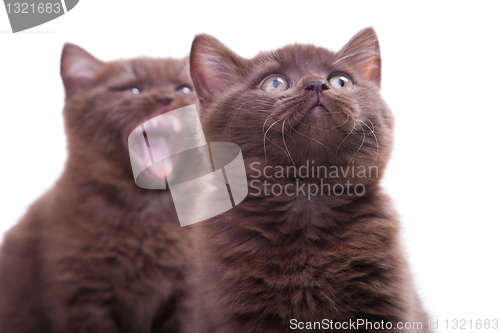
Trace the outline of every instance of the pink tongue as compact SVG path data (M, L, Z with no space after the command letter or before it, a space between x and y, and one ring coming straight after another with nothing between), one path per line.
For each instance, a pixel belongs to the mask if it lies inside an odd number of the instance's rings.
M170 157L166 157L157 163L159 167L154 167L150 168L151 174L156 178L163 178L167 177L172 174L173 170L173 166L172 161ZM163 152L164 152L165 156L169 156L171 150L167 141L168 140L155 140L155 147ZM149 155L147 160L150 160Z
M152 172L153 176L160 178L169 177L173 172L173 163L171 155L178 147L180 133L182 129L182 125L179 119L174 115L170 115L164 114L144 123L144 127L150 147L148 147L152 157L161 164Z
M132 168L134 172L134 177L138 177L140 173L147 169L143 177L149 177L156 180L163 180L174 174L174 163L175 157L170 156L182 151L183 140L187 140L188 143L192 141L192 137L188 137L183 124L177 115L168 113L158 116L142 124L131 132L128 139L129 152L131 157Z
M151 176L157 179L164 179L173 173L173 166L172 159L169 155L172 150L172 145L178 144L177 143L174 136L169 137L161 133L151 133L149 137L145 136L143 132L141 135L136 135L133 139L129 141L129 152L135 161L135 163L141 166L141 170L148 169L147 173ZM165 157L157 162L153 162L154 155L152 149L149 144L152 140L153 142L157 153L162 152Z
M165 177L167 177L172 174L173 170L173 166L172 161L170 158L165 158L163 161L163 168Z

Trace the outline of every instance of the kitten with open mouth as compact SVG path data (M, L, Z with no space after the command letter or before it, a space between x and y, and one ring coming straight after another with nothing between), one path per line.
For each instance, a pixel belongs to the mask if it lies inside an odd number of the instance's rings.
M191 252L186 229L180 227L169 191L153 191L140 188L135 184L131 168L129 150L143 155L144 163L150 163L149 157L128 144L127 138L132 131L145 122L164 113L195 103L196 98L189 75L188 60L140 58L107 62L100 61L76 45L66 44L61 57L61 74L66 94L64 116L68 147L68 159L63 173L52 189L34 203L19 223L6 234L0 258L0 332L32 332L191 332L183 323L189 323L190 310L184 302L187 292L186 279L188 268L187 260ZM165 150L176 144L176 134L183 130L180 124L173 120L150 133Z

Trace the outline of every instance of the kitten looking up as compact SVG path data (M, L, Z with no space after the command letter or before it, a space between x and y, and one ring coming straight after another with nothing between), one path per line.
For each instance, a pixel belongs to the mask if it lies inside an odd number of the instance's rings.
M100 61L76 45L65 44L61 60L61 72L66 94L66 104L63 112L68 143L68 158L64 172L53 187L30 207L27 213L15 227L7 233L0 254L0 331L13 333L28 332L187 332L180 326L190 311L184 308L186 259L190 252L185 230L180 228L169 191L154 191L141 189L134 182L127 145L127 137L132 130L148 119L195 102L195 96L189 76L187 60L141 58L107 62Z
M250 191L246 199L228 212L196 225L196 238L200 303L197 309L198 329L202 332L290 332L303 328L309 331L382 332L427 332L427 319L415 290L399 237L399 222L388 197L381 191L380 182L392 148L393 116L380 95L381 61L377 36L371 27L358 32L338 53L311 45L290 45L271 52L262 52L252 59L243 59L210 35L198 35L193 42L190 58L191 74L201 105L202 126L208 141L229 141L239 145L243 153ZM350 320L367 324L354 329L342 325ZM417 328L408 329L396 325L408 322L421 322ZM306 168L308 175L299 173Z

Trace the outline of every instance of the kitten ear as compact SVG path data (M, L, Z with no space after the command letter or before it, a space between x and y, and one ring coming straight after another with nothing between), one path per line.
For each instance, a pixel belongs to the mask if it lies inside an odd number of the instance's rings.
M380 87L381 83L381 61L380 48L376 34L371 26L360 31L354 36L349 41L339 52L339 61L341 60L352 63L360 72L365 79L374 82Z
M236 54L214 37L206 34L200 34L195 37L192 46L190 56L190 67L191 77L195 87L198 97L205 102L210 102L216 99L219 95L230 87L242 73L245 66L245 60Z
M94 77L97 72L104 64L104 63L94 57L88 52L76 45L68 43L66 43L63 49L61 59L61 75L65 88L67 96L71 95L83 86Z

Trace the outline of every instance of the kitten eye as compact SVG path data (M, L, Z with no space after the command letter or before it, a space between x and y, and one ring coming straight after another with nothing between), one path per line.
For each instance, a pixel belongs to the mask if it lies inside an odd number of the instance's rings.
M141 91L137 88L135 87L131 87L133 88L130 88L130 92L132 92L133 94L137 94Z
M290 86L289 82L284 78L279 76L271 76L265 80L261 86L262 90L268 93L272 93L281 92L289 88Z
M191 89L189 87L185 86L182 87L177 89L177 91L179 91L185 94L189 94L191 91Z
M334 75L329 79L329 83L335 88L338 89L342 89L348 91L349 91L355 88L353 84L350 80L343 76L339 75Z

